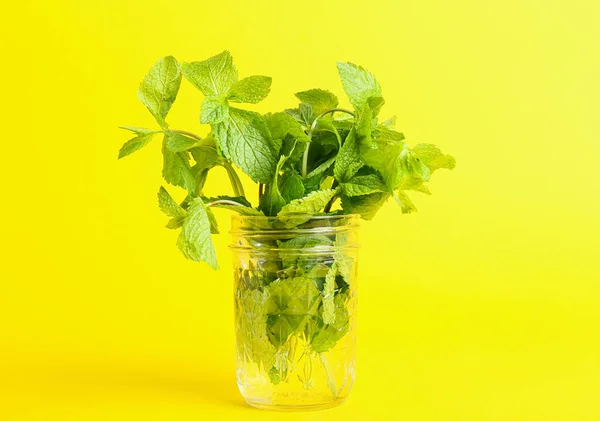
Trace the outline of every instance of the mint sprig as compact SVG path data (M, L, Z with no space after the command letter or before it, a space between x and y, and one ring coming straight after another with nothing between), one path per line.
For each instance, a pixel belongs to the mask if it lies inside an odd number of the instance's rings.
M263 115L256 112L231 106L235 103L255 104L264 100L271 90L271 77L257 75L240 78L230 53L226 51L204 60L180 64L170 56L158 60L144 77L137 95L157 122L158 128L122 127L136 135L125 143L119 152L120 159L148 146L157 135L162 135L163 177L168 184L184 189L186 198L178 204L162 186L159 195L160 208L171 218L167 227L181 230L179 246L186 257L216 266L216 259L210 233L218 231L211 208L223 208L247 215L279 216L286 226L294 226L308 220L314 214L358 214L370 220L387 200L394 198L403 213L415 212L416 208L407 192L413 191L430 194L428 186L433 173L440 169L452 169L456 164L454 158L441 152L435 145L423 143L411 147L406 143L404 134L395 130L396 118L378 119L384 104L381 87L372 73L354 63L338 63L337 67L343 88L354 111L340 107L338 97L327 89L308 89L295 94L300 103L298 107ZM170 128L167 121L168 114L178 94L182 76L203 94L199 122L210 126L210 133L205 139L189 131ZM232 196L211 200L202 193L210 171L217 166L225 168L232 186ZM247 200L236 169L241 170L259 185L259 199L255 208Z
M341 84L353 109L345 109L333 92L322 89L309 89L297 93L298 107L263 115L231 104L255 104L264 100L271 90L272 80L266 76L248 76L240 79L230 53L226 51L204 60L180 64L171 56L158 60L143 79L137 95L157 122L157 128L121 127L135 135L121 147L118 157L123 158L150 145L153 139L162 137L163 177L167 184L183 190L182 200L176 200L163 185L158 190L158 207L169 218L166 227L179 232L177 246L186 258L218 268L217 255L211 236L219 232L214 210L224 209L249 217L248 225L269 231L276 228L290 234L280 239L256 233L255 246L267 249L269 258L253 259L236 274L236 331L239 353L265 370L274 385L288 381L294 360L289 358L290 339L295 337L306 343L309 351L318 354L328 376L328 384L335 398L339 390L332 376L324 353L333 348L349 330L352 293L356 263L348 248L351 237L344 229L325 235L299 234L332 222L312 216L358 214L364 219L371 220L386 202L393 198L403 214L417 211L409 192L431 193L428 186L433 174L441 169L453 169L456 161L433 144L420 143L410 147L403 134L395 129L396 118L379 119L385 103L381 87L372 73L352 63L337 63ZM192 131L171 128L166 120L178 93L182 76L203 94L198 122L210 126L209 134L202 138ZM216 197L208 197L203 190L214 167L225 168L232 190ZM248 200L238 174L239 169L258 185L258 199L255 206Z

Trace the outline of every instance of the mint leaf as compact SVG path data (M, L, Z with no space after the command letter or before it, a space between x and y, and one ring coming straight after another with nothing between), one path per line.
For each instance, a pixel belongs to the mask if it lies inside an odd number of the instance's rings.
M371 110L373 117L377 117L379 113L385 102L385 100L381 97L369 97L367 101L368 108Z
M411 213L417 210L414 204L408 196L404 191L398 189L394 193L394 197L396 201L400 206L403 214L406 213Z
M394 130L382 126L378 126L373 132L372 137L376 140L382 142L399 142L404 140L405 136L401 133Z
M165 227L172 230L180 228L183 224L184 218L182 217L175 217L177 218L172 218L170 219Z
M163 145L163 178L170 184L184 188L192 195L197 194L197 183L189 162L189 154L186 152L173 152L166 147L170 135L167 131Z
M395 126L397 118L396 116L393 116L386 120L385 120L379 124L379 127L386 129L393 130Z
M285 241L278 241L282 263L284 269L288 269L295 268L300 270L307 275L312 276L313 268L319 264L320 256L315 254L310 254L312 249L315 251L323 250L323 248L331 247L333 243L330 239L324 236L311 236L307 237L298 237ZM298 253L298 250L302 250L302 253Z
M370 175L355 176L346 182L341 184L342 192L345 195L350 197L364 195L379 192L387 192L388 188L377 174L368 174Z
M344 214L357 214L366 220L371 220L391 195L388 193L375 193L367 195L352 197L342 196L341 205Z
M154 132L148 133L141 133L137 136L131 139L124 143L120 150L119 149L118 159L125 157L139 150L148 144L152 139Z
M311 215L318 213L331 199L335 195L337 191L336 189L324 190L314 191L304 198L295 200L284 206L279 213L279 216L302 214Z
M308 142L309 140L303 129L301 124L291 115L283 112L277 112L279 113L268 114L264 116L264 118L269 128L273 139L283 139L288 135L289 135L301 142Z
M302 181L302 177L298 174L292 171L286 171L280 179L279 183L279 187L281 195L284 199L286 203L288 203L295 199L299 199L303 197L305 193L304 185Z
M389 192L393 191L396 187L400 185L402 181L402 177L406 168L406 160L408 152L408 148L404 142L399 141L391 143L373 142L369 148L361 148L361 155L364 162L369 166L377 170L382 176L384 181L388 187Z
M177 244L179 248L186 258L199 262L203 261L210 265L213 269L217 269L218 267L215 249L211 239L211 223L203 202L201 198L193 198L190 202L187 212Z
M213 207L231 210L236 212L242 215L249 216L266 216L261 212L252 208L252 206L245 197L241 196L230 196L220 195L216 197L203 198L204 204L212 204L209 206ZM233 204L235 203L239 204L240 206ZM233 201L234 203L228 203Z
M159 207L162 212L166 215L173 218L182 218L186 216L186 211L173 199L165 188L161 186L158 193L158 197Z
M327 274L325 278L325 281L323 289L323 315L322 313L323 322L327 325L335 323L336 319L336 316L334 299L336 284L335 280L337 272L337 264L334 262Z
M245 216L265 216L263 212L252 208L252 206L245 197L241 196L225 196L221 195L213 198L204 198L204 201L206 204L211 203L211 207L220 208L230 210L238 213ZM240 206L228 202L232 202L240 204Z
M139 135L143 135L160 133L162 131L158 130L155 130L143 128L132 126L120 126L119 128L127 130L135 133Z
M268 127L260 115L254 112L234 108L230 108L229 119L217 125L217 129L214 133L223 152L228 157L256 182L267 184L271 181L277 162L277 154L274 148Z
M260 197L260 210L264 212L268 216L273 216L277 214L286 203L279 190L278 183L278 177L282 167L288 157L283 154L280 158L276 168L272 182L266 185L265 193Z
M226 101L220 98L207 97L204 100L201 107L200 122L203 124L213 124L220 123L228 117L229 112L229 108Z
M231 55L227 50L204 61L200 61L188 63L183 63L181 67L184 77L203 93L206 97L213 97L226 96L237 81L238 75L237 70L233 63Z
M181 72L179 64L172 55L160 59L157 61L143 79L138 90L138 98L142 102L155 118L158 123L162 128L166 127L165 118L177 96L181 81Z
M336 156L333 156L328 159L322 163L316 168L309 173L307 174L306 179L309 179L321 174L328 170L331 166L336 160Z
M455 160L452 156L443 154L439 148L431 144L418 144L411 149L413 154L425 165L429 168L432 173L438 169L454 169L456 164Z
M373 75L363 68L354 64L338 62L337 65L342 84L351 104L357 109L361 109L367 104L370 97L381 97L381 88Z
M310 278L298 277L293 278L279 279L269 284L269 299L266 304L267 322L267 333L272 343L276 346L281 346L294 333L302 330L311 316L316 315L321 298L320 293L314 281Z
M197 170L205 169L209 169L217 165L222 164L223 158L219 155L214 147L200 145L189 149L189 151L196 162L195 166Z
M293 117L297 121L306 129L308 129L314 120L315 117L311 105L303 103L301 103L297 109L286 109L285 112Z
M250 360L266 369L273 367L275 360L275 356L276 350L267 335L267 320L266 307L270 297L268 287L261 291L256 289L252 290L242 290L239 298L236 298L236 337L238 350Z
M343 144L336 158L334 168L334 177L341 183L348 181L360 168L362 165L361 156L359 146L359 139L355 129L352 129Z
M312 89L310 90L304 91L296 93L295 96L303 103L310 105L314 114L318 115L327 110L338 107L338 98L334 94L329 91L320 89Z
M336 294L333 301L334 301L333 322L329 324L325 324L314 334L311 345L314 351L319 353L328 351L335 346L340 339L346 334L349 328L349 316L347 306L346 307L347 294ZM322 314L322 318L324 319L324 314Z
M272 77L262 76L251 76L240 80L233 85L232 89L228 96L228 99L233 102L244 103L250 103L254 104L259 102L266 98L269 94L272 81Z
M182 152L188 150L197 145L198 141L186 136L179 133L169 131L169 133L166 137L166 146L170 151L175 152Z
M242 196L238 196L218 195L220 196L212 197L204 197L203 200L206 203L222 200L225 200L235 202L242 205L246 207L252 207L251 203L244 197Z
M271 183L266 185L265 191L263 195L261 196L259 209L267 216L275 216L281 209L286 203L279 190L277 184Z

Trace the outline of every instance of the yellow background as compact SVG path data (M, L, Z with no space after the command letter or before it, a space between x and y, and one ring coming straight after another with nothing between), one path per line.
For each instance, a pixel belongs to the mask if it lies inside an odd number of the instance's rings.
M201 60L229 48L242 75L263 74L274 77L272 94L256 110L277 110L297 104L292 93L314 87L330 88L343 98L335 67L336 60L357 62L376 74L387 100L383 115L397 114L400 128L411 142L433 142L457 158L457 170L435 173L431 197L414 195L419 213L403 217L395 204L389 202L373 222L363 224L360 281L358 379L348 404L327 412L285 415L284 419L529 420L600 420L599 120L600 116L600 4L596 1L505 0L325 1L110 1L16 1L3 6L1 34L2 119L0 236L0 420L144 420L281 419L279 414L261 412L245 406L235 387L230 260L227 233L216 237L221 272L184 260L174 246L175 234L162 226L167 222L155 205L161 166L158 141L123 161L116 161L118 149L128 137L117 125L155 126L150 115L135 97L139 81L158 57L171 54L181 61ZM169 117L172 127L204 132L197 120L201 95L185 81ZM210 178L210 192L228 189L224 172ZM217 216L225 233L229 214Z

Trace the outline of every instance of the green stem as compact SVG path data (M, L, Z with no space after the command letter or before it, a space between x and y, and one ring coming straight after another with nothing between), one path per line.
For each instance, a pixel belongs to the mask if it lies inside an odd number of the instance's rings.
M318 123L318 120L328 114L338 112L343 112L348 114L354 117L355 115L354 113L346 109L340 108L332 108L321 113L317 116L311 125L307 135L309 140L306 146L303 157L302 172L302 176L306 177L307 173L308 161L308 155L313 133Z
M339 393L337 387L335 379L330 369L326 358L324 354L323 353L319 353L319 357L327 375L327 382L328 386L330 389L334 398L337 398Z
M338 196L336 192L324 208L324 212L327 213L329 213L334 203L337 199ZM339 185L337 184L339 184L337 180L334 180L334 181L331 188L334 189Z
M169 130L172 132L184 135L198 140L200 141L204 140L201 137L191 132L183 130Z
M210 207L215 205L222 204L237 206L246 207L246 206L237 202L229 200L223 200L218 200L210 202L205 205L206 207Z
M232 186L235 196L241 196L245 197L245 193L241 181L238 176L235 170L229 161L225 160L223 163L223 166L226 170L228 174L230 182Z

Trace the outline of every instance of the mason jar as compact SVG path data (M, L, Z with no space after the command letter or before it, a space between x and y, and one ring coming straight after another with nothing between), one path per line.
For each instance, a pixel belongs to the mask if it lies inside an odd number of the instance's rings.
M355 335L357 291L357 234L359 219L357 215L264 217L235 215L232 220L232 238L237 369L237 383L242 396L250 405L264 409L285 410L302 410L321 409L339 405L348 397L355 378Z

